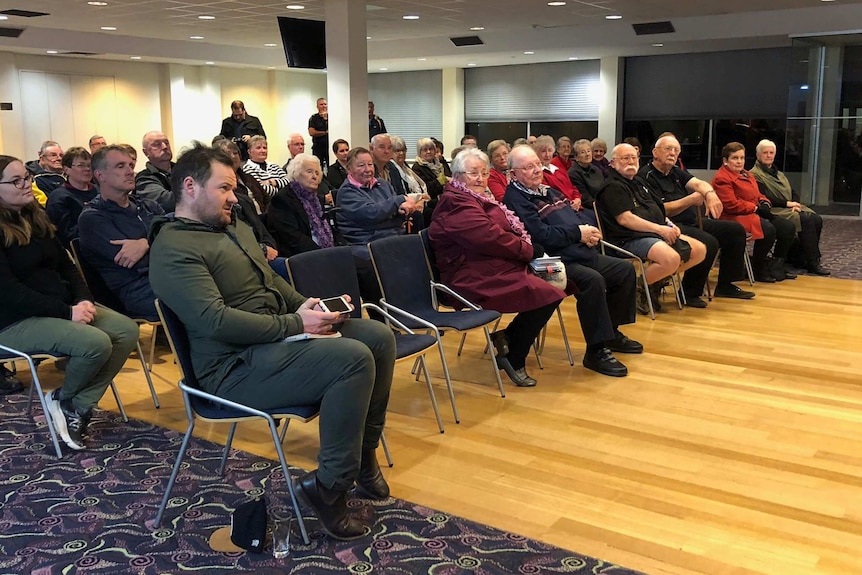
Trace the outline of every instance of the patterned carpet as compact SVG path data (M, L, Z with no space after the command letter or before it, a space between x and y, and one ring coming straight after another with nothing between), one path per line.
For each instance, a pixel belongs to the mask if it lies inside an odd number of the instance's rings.
M821 238L822 265L832 272L832 277L844 279L853 279L862 280L862 220L856 219L842 219L825 217Z
M182 437L178 433L136 420L123 424L113 412L97 412L90 429L92 450L67 454L59 462L52 454L41 411L37 406L35 425L25 414L26 396L15 395L0 399L0 567L0 573L44 575L63 574L156 574L194 572L215 575L225 573L379 574L532 574L555 573L638 575L633 571L404 501L391 499L375 504L377 521L370 537L350 542L337 542L321 533L316 518L307 518L312 544L304 547L297 533L292 539L290 557L278 560L270 554L217 553L208 548L208 537L216 528L227 525L233 507L265 491L270 517L288 518L290 511L284 477L277 463L238 451L232 454L224 480L215 475L222 447L203 440L192 441L161 528L153 531L148 525L154 517Z

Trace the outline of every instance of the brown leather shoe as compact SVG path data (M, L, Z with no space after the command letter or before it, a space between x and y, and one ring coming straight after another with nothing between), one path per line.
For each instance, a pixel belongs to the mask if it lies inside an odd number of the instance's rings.
M359 519L348 511L346 491L338 491L326 488L318 482L315 471L304 474L296 483L320 521L325 531L335 539L344 540L350 540L362 537L370 533L370 526Z

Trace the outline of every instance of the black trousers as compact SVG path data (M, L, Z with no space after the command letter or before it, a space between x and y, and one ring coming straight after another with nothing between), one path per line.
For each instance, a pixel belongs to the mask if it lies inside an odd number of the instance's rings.
M773 253L773 258L785 260L796 237L795 225L791 221L778 217L768 220L760 217L764 238L755 241L752 259L752 263L755 267L765 264L769 250L774 246Z
M797 234L803 253L806 264L821 259L821 254L819 247L819 243L822 230L822 218L818 214L806 212L800 212L800 216L802 229Z
M507 358L514 369L520 369L524 367L531 346L560 303L559 301L539 308L518 313L504 330L509 340L509 351Z
M566 263L567 278L576 284L578 291L574 294L577 301L578 317L587 346L594 346L614 339L619 325L634 323L636 314L636 275L634 267L629 262L611 256L599 255L595 268L576 263Z
M724 285L743 279L746 273L744 265L744 255L746 244L746 233L744 227L738 222L726 220L703 219L703 230L696 226L686 225L679 226L683 234L688 235L704 243L706 247L706 255L703 261L685 272L682 283L683 292L688 296L700 296L703 292L707 278L719 249L722 255L719 266L718 285Z

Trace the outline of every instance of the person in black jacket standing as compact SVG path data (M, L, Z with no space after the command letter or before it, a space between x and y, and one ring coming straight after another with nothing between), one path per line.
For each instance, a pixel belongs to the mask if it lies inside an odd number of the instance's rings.
M239 100L236 100L231 103L231 115L223 120L220 133L224 137L238 144L243 162L249 159L248 153L247 142L252 136L259 135L266 138L266 134L258 117L248 115L243 102Z

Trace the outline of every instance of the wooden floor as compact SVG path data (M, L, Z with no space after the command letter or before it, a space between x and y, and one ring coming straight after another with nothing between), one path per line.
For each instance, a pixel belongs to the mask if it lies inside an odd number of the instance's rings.
M572 299L563 306L576 361L575 367L568 366L556 322L552 320L541 372L532 357L527 369L540 381L537 388L523 390L507 384L507 398L500 398L479 335L469 336L463 357L455 359L455 338L446 337L462 423L454 425L437 357L429 361L447 432L438 434L425 387L411 380L408 366L398 366L386 432L396 464L384 472L396 496L652 574L862 574L862 281L804 277L774 285L757 284L755 301L715 300L706 310L673 308L653 321L643 317L623 331L646 346L643 356L621 356L631 373L621 380L600 376L579 366L584 346ZM176 386L177 370L164 350L154 376L163 407L155 411L135 360L117 381L130 415L180 430L186 425ZM289 462L308 469L316 466L316 424L292 427L286 442ZM275 458L263 426L246 425L239 433L236 447ZM206 438L223 443L227 426L201 427ZM101 406L117 409L108 395Z

